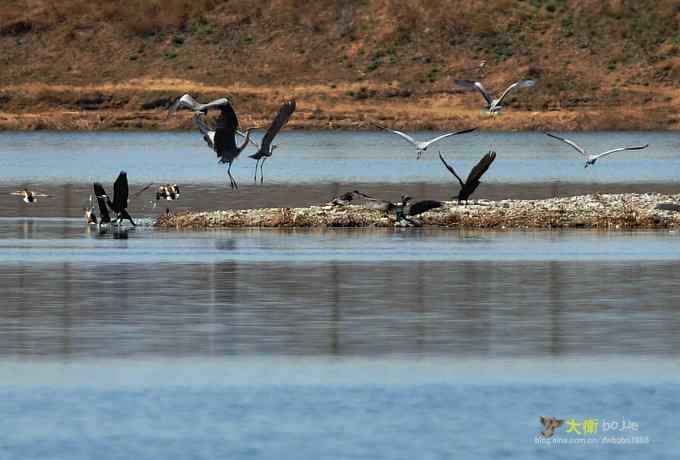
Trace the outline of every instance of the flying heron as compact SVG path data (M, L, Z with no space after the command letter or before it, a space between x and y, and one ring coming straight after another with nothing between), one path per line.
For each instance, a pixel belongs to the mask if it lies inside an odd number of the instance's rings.
M263 165L266 159L272 156L273 152L277 145L272 144L273 139L289 120L296 108L296 103L294 99L284 102L265 134L260 144L257 152L249 157L257 160L255 170L255 182L257 177L257 168L260 163L261 183L263 182Z
M613 153L622 151L631 150L639 150L647 148L650 144L646 144L641 146L635 146L621 147L605 151L605 152L595 155L587 153L587 151L574 142L572 141L547 132L543 132L548 136L554 138L563 142L569 145L576 150L583 156L586 158L584 169L591 165L594 165L598 159L604 157Z
M110 199L101 183L97 182L93 182L93 188L100 212L100 224L110 223L111 219L109 209L116 214L116 223L119 224L125 219L129 220L133 226L137 226L127 210L129 199L129 187L126 171L121 171L114 183L114 191L113 200ZM135 198L148 189L153 184L149 184L134 194L131 198Z
M18 191L12 192L11 195L20 196L22 197L22 201L26 203L32 203L37 202L39 197L52 197L50 195L29 190L25 188L25 189Z
M457 197L458 203L459 205L463 200L467 203L469 198L479 186L481 178L491 165L496 157L496 153L490 150L472 169L465 182L461 178L456 172L452 166L448 164L439 152L439 158L450 173L454 175L459 182L461 187Z
M493 99L484 87L481 82L469 80L455 80L455 82L458 86L469 89L478 90L485 100L488 113L495 116L503 107L501 103L508 94L515 89L535 86L535 80L520 80L510 85L501 95L498 99Z
M238 118L228 98L221 98L206 104L200 104L189 95L185 94L170 109L171 113L182 107L189 108L195 112L193 121L203 135L203 139L210 148L215 151L220 163L228 164L227 173L232 189L238 189L238 184L232 175L230 170L234 161L247 146L250 141L251 131L258 128L253 127L247 129L244 142L240 145L236 144L235 135L239 126ZM203 118L209 109L218 109L220 114L215 123L215 128L210 128Z
M476 131L477 127L466 129L459 131L447 133L427 141L417 141L409 135L403 132L385 127L374 122L373 125L379 128L390 132L399 136L414 146L415 146L417 153L417 159L419 159L424 151L426 151L429 146L448 137Z

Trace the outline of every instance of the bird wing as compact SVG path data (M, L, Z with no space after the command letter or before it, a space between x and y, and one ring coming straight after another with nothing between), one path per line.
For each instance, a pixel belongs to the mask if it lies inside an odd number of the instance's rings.
M190 94L185 94L179 98L169 109L169 113L174 114L178 109L183 108L188 108L194 111L200 110L201 103L200 105Z
M249 143L253 145L255 147L259 149L260 148L260 144L258 142L251 138L249 138ZM235 134L242 138L246 138L247 137L246 133L242 132L241 130L237 130Z
M155 185L152 183L150 183L144 187L133 194L132 193L131 199L135 199L136 198L151 187L151 186Z
M424 144L426 148L430 145L441 140L451 136L462 134L474 131L478 128L477 127L473 127L475 128L471 128L462 130L456 132L452 132L439 136L424 143Z
M497 102L498 103L500 103L510 92L516 88L529 87L533 86L536 82L533 80L521 80L512 84L502 93Z
M417 142L410 136L400 131L394 130L380 125L375 123L373 123L373 125L379 128L393 133L401 137L407 141L408 142L415 146L417 146Z
M205 122L206 121L202 118L206 115L202 112L197 112L192 119L194 123L202 134L205 141L211 149L214 149L214 139L215 131L210 128Z
M478 82L470 80L454 80L457 85L465 88L477 90L483 97L486 101L488 105L492 105L492 99L488 92L485 89L481 82Z
M270 147L273 140L278 133L289 120L296 108L296 103L294 99L285 102L280 108L272 123L266 132L261 142L260 150L263 150L269 153Z
M558 136L547 132L544 132L544 134L550 137L554 138L563 142L569 145L575 149L582 155L586 157L588 157L588 155L583 148L579 146L579 145L572 141Z
M201 111L206 112L210 109L218 109L222 110L225 106L231 106L231 101L227 98L220 98L213 101L209 102L205 104L199 104L197 110Z
M479 180L489 168L491 164L492 164L496 157L496 152L490 151L484 155L480 161L473 168L467 178L466 184L470 184L474 182Z
M126 171L121 171L118 176L114 184L114 193L113 204L112 209L118 213L127 208L128 202L129 193L129 189L127 175Z
M634 146L622 147L610 150L604 152L594 156L593 159L598 159L616 152L630 150L639 150L647 148L649 144L646 144L642 146Z
M408 215L414 216L442 206L442 202L437 201L433 200L424 200L415 203L411 205L408 211Z
M453 167L448 164L440 153L439 152L439 157L442 162L444 165L449 171L449 172L453 174L459 182L462 188L465 185L460 176L458 176Z
M110 216L108 211L107 202L108 197L106 192L102 185L98 182L94 182L93 185L94 194L96 198L100 212L101 217L100 222L105 223L110 222Z

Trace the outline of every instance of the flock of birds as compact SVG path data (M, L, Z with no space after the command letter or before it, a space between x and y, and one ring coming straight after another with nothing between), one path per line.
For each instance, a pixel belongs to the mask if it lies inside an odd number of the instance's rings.
M180 108L193 111L193 122L209 148L215 152L220 163L227 165L227 176L232 190L238 190L238 183L231 172L232 164L250 144L258 150L248 157L256 160L254 178L257 182L258 166L260 171L260 183L264 181L263 165L278 146L272 142L296 111L295 99L286 100L281 106L259 143L251 138L251 133L261 127L250 127L242 132L237 115L229 98L222 98L206 103L200 103L186 93L170 106L169 113L174 115ZM134 221L127 210L130 200L150 188L152 183L130 196L126 171L121 171L113 186L113 198L109 196L100 182L93 182L93 192L99 207L99 218L93 208L91 195L89 208L85 208L85 218L89 224L107 225L113 222L118 225L127 220L134 226ZM413 203L410 196L403 195L397 203L375 198L356 190L330 200L332 205L344 205L356 198L363 200L366 207L388 213L394 211L397 221L411 222L410 217L444 205L440 201L426 200ZM456 198L459 204L469 199L481 182L482 177L496 159L496 152L489 150L472 169L465 182L439 152L439 157L444 166L459 182L460 189ZM511 85L495 100L479 81L465 80L455 80L456 84L462 88L478 91L484 99L487 112L492 116L497 116L503 107L502 102L514 90L535 86L535 80L519 80ZM476 127L446 133L426 141L418 141L404 132L373 123L378 128L397 135L416 148L417 160L432 145L446 138L476 131ZM573 141L544 131L547 136L565 143L580 153L585 158L585 167L594 165L598 159L620 151L645 149L648 145L620 147L597 154L591 154ZM177 200L180 196L178 184L162 184L156 190L156 204L161 200ZM12 193L27 203L34 203L40 197L49 197L49 195L26 189ZM211 128L206 118L212 109L219 112ZM237 143L237 137L244 139ZM115 221L110 217L115 214Z

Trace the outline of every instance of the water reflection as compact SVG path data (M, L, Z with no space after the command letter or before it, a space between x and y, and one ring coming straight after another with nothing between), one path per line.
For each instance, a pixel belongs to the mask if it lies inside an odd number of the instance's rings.
M587 264L564 262L510 263L479 262L354 265L344 263L296 264L223 262L204 265L169 265L121 264L85 266L68 263L53 265L0 267L5 303L0 315L0 353L4 356L57 356L61 357L146 355L179 356L253 354L350 355L399 354L428 354L500 356L520 355L543 356L617 354L678 354L680 318L673 305L680 292L666 274L677 272L679 263Z

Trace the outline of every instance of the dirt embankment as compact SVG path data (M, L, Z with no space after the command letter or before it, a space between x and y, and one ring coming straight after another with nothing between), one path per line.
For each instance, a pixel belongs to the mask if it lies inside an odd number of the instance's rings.
M0 12L0 129L189 129L190 116L167 117L166 110L173 99L188 91L202 100L231 95L244 126L266 123L284 98L297 97L299 111L290 123L293 129L368 129L372 120L407 129L448 129L477 124L483 129L553 129L568 130L617 129L680 130L680 9L673 0L641 0L637 2L564 0L413 1L379 0L341 2L289 0L123 0L95 3L84 0L8 0ZM454 79L479 77L496 94L518 78L534 78L538 85L509 95L505 115L492 119L481 112L481 95L456 88Z

